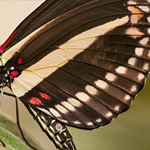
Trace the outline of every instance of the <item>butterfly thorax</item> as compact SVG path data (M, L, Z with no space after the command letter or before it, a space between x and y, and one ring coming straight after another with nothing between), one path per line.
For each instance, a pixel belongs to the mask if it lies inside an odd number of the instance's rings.
M5 74L7 74L7 68L4 66L0 66L0 84L2 87L6 86L6 78Z
M6 85L9 86L10 86L10 83L13 82L14 78L20 75L20 71L14 69L16 68L13 67L9 67L6 65L4 66L0 66L0 85L1 87L5 87Z

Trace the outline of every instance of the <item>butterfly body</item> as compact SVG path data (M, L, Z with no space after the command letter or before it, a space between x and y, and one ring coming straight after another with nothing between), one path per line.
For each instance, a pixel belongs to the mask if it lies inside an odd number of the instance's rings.
M150 55L149 47L150 43L148 26L149 24L148 17L150 10L149 1L143 0L130 1L118 0L107 0L75 1L73 0L66 3L66 9L62 9L62 14L58 13L57 9L64 6L64 1L59 0L54 2L49 0L42 5L21 24L20 24L10 37L1 47L2 52L1 59L1 78L2 86L6 85L10 87L12 91L25 105L32 115L36 117L39 124L44 123L48 129L47 134L54 139L55 143L62 148L65 144L64 148L75 149L72 139L65 125L87 129L93 129L107 124L115 117L122 112L126 111L129 107L136 94L142 89L145 79L149 71L149 65ZM64 131L63 138L56 138ZM53 10L57 12L53 19ZM66 144L67 140L71 144ZM31 22L32 18L35 25ZM54 130L59 128L60 130Z

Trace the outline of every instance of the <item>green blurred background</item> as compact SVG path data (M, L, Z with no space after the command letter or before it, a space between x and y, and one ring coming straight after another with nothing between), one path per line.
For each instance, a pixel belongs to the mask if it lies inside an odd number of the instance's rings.
M126 112L122 114L115 119L108 125L91 131L87 131L73 128L69 127L69 130L72 135L77 146L78 150L150 150L150 75L144 88L136 98L133 103L130 109ZM43 0L19 0L21 1L15 0L1 0L0 3L0 44L2 44L8 36L19 23L35 8L43 2ZM19 103L21 125L22 125L23 129L31 135L35 141L39 142L42 147L43 145L43 150L54 150L56 149L52 142L50 142L46 135L42 132L37 123L33 120L31 115L27 111L25 107L20 103ZM0 112L2 112L8 115L8 117L15 121L15 104L13 98L7 96L3 96L3 100L0 108ZM5 89L8 91L10 89Z

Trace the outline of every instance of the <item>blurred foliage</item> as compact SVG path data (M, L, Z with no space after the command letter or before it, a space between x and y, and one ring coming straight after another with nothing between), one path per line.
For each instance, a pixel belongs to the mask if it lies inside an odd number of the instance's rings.
M0 146L0 150L6 150L4 149L13 150L30 150L30 149L25 143L22 139L22 137L19 130L17 125L12 121L7 118L8 117L1 114L0 115L0 139L5 143L6 147L6 148L2 146L2 144L0 141L1 148ZM40 149L41 149L38 145L34 143L32 139L24 132L24 136L25 135L27 140L33 145L35 145Z
M14 150L29 150L29 149L22 141L19 137L17 126L11 121L4 116L2 115L0 115L0 139L5 143L6 147L7 148L2 147L1 145L1 150L3 148L3 149ZM2 143L0 143L1 144L2 146Z

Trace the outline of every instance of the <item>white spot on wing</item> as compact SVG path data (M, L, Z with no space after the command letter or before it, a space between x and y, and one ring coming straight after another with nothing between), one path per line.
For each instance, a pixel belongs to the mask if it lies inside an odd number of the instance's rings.
M109 112L105 115L108 117L112 117L114 115L110 112Z
M139 47L135 49L135 54L138 56L142 56L143 54L144 48Z
M60 117L62 116L55 110L56 109L50 108L49 110L54 116L59 118Z
M136 92L137 90L137 88L134 84L131 88L131 92Z
M68 110L62 106L58 104L54 106L61 112L65 114L68 113Z
M150 28L148 28L147 31L150 35Z
M148 6L138 6L141 10L145 12L149 12L150 10Z
M138 42L143 45L147 45L147 44L149 40L149 39L150 38L146 37L142 39Z
M87 122L88 127L89 126L93 126L93 123L91 122Z
M149 70L149 63L147 62L145 62L143 66L144 71L145 70Z
M101 118L98 118L97 120L96 118L96 122L100 123L102 121Z
M94 87L90 85L87 85L85 88L85 89L88 93L92 95L96 95L97 93L97 89Z
M144 79L145 77L143 73L139 73L137 77L140 81Z
M78 93L74 95L80 100L84 102L88 102L90 99L90 98L86 93L82 92L78 92Z
M108 88L108 86L107 82L106 82L102 80L98 80L93 83L98 87L102 89L104 89Z
M105 78L110 81L115 81L117 77L116 76L115 74L111 73L106 73Z
M72 122L75 124L81 124L81 122L77 121Z
M68 98L67 101L72 105L76 107L81 107L82 105L82 103L77 100L73 98Z
M131 96L130 98L130 95L125 95L124 99L127 101L130 100Z
M150 24L150 16L149 17L148 15L147 20Z
M134 1L128 1L128 5L135 5L137 3Z
M120 106L119 105L114 108L117 112L118 111L120 110Z
M74 106L73 106L69 103L65 101L61 102L61 104L71 111L75 111L76 110Z
M122 66L118 66L120 67L116 68L116 72L121 74L125 74L127 70L127 68Z
M132 65L133 67L136 63L137 59L133 57L132 57L128 60L128 64Z
M37 107L36 108L49 115L51 115L51 113L47 110L43 108Z

